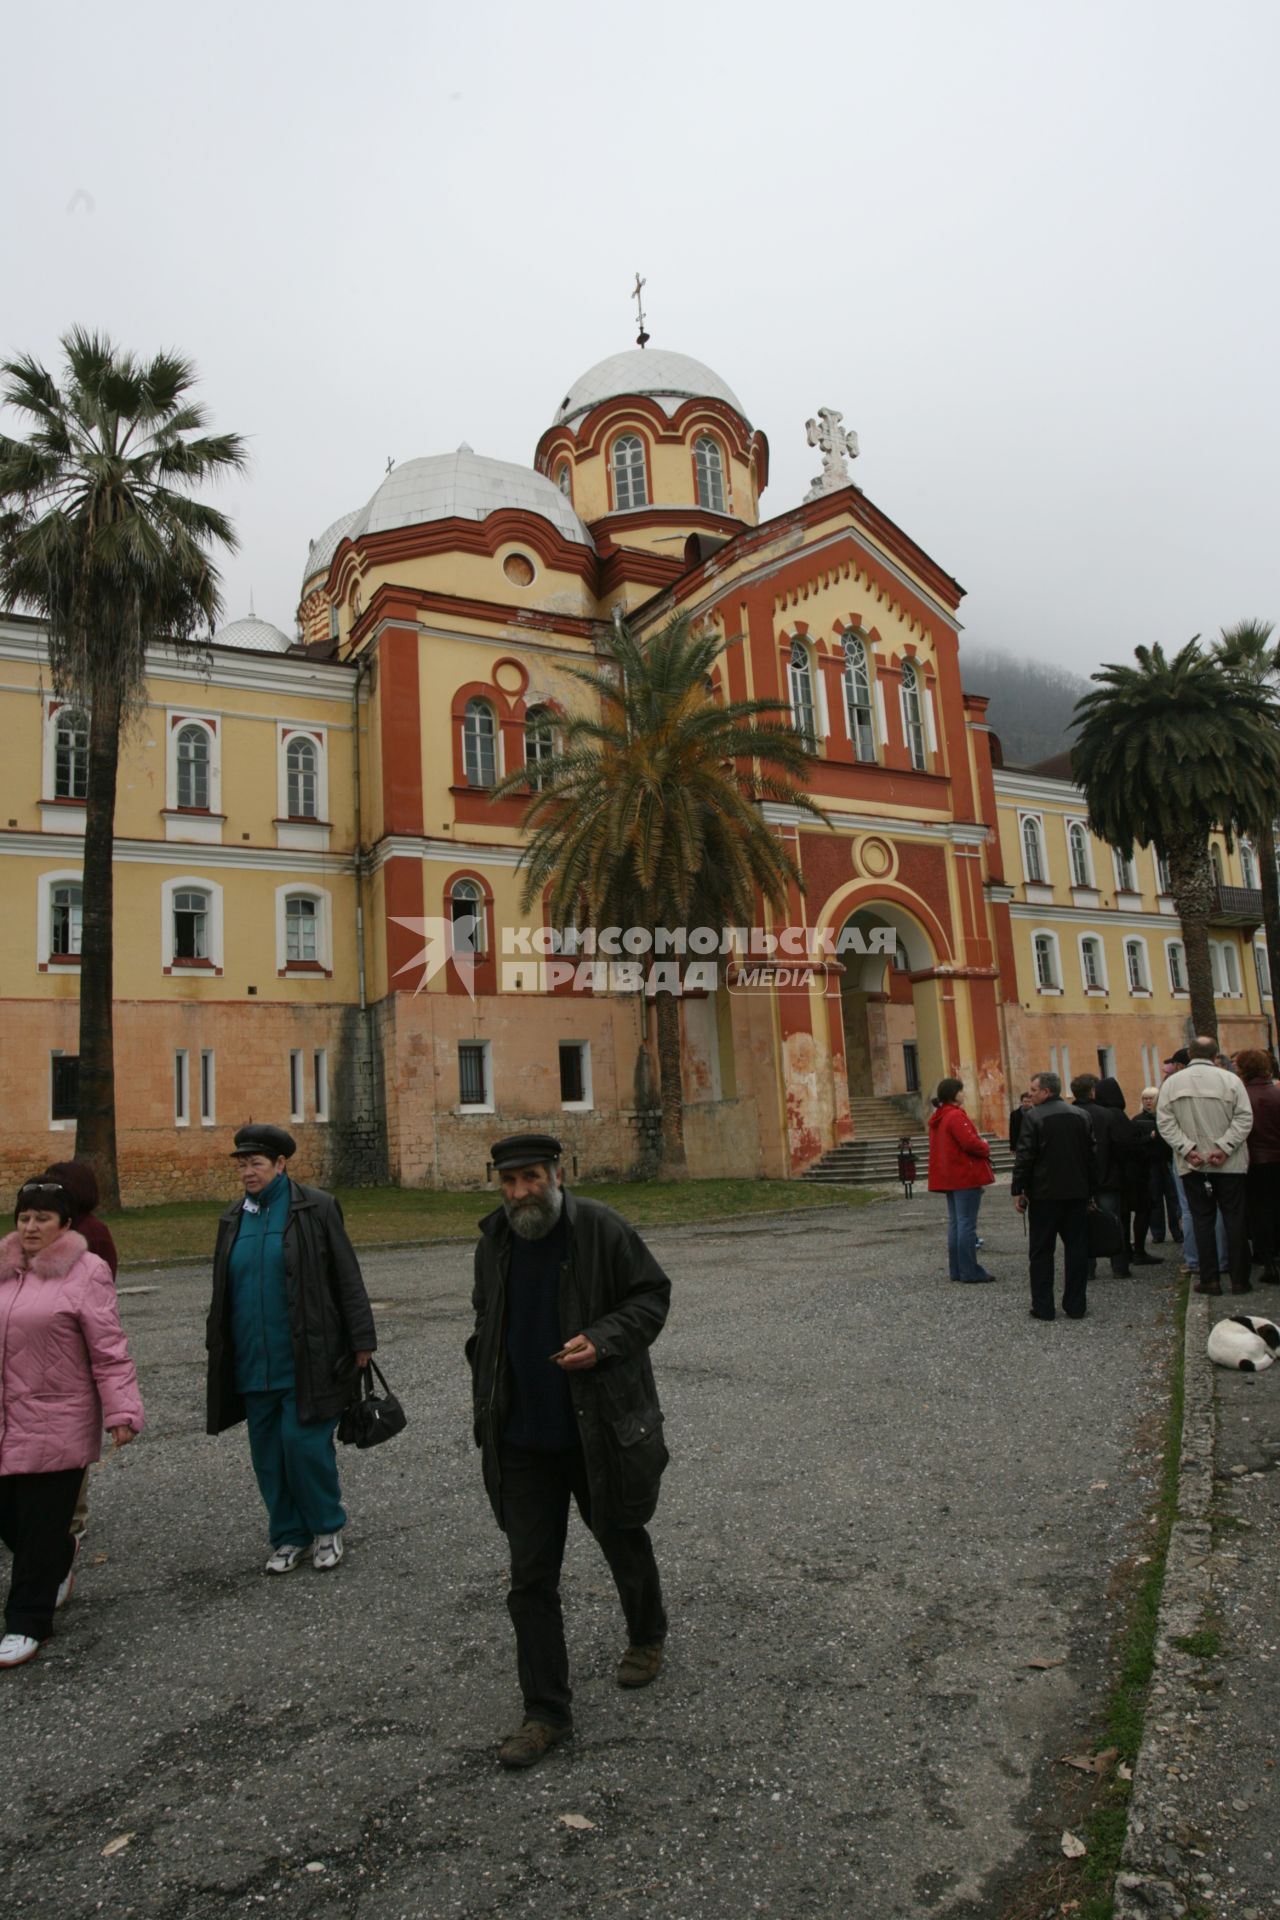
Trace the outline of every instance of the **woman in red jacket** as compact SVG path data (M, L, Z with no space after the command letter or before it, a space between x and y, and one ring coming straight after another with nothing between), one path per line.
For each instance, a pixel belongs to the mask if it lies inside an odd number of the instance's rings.
M983 1188L994 1181L989 1146L962 1109L963 1083L952 1077L939 1082L936 1096L937 1104L929 1120L928 1190L945 1194L947 1202L950 1280L972 1284L996 1278L978 1264L976 1246L978 1216Z

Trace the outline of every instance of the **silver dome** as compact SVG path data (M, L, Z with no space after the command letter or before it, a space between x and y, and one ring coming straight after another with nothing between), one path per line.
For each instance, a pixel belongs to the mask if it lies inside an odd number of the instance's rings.
M553 425L563 424L605 400L626 395L648 395L660 400L669 416L683 400L693 397L719 399L747 420L740 401L718 374L694 358L673 352L635 349L611 356L591 368L574 383L555 412Z
M476 455L467 447L456 452L411 460L393 469L347 530L349 538L450 518L480 521L503 509L533 513L551 523L568 540L592 548L590 533L569 502L552 481L529 468Z
M303 594L312 581L327 574L328 570L338 546L362 510L357 508L341 516L310 545L303 581Z
M251 616L234 622L216 631L213 636L213 644L262 653L285 653L296 641L271 623Z

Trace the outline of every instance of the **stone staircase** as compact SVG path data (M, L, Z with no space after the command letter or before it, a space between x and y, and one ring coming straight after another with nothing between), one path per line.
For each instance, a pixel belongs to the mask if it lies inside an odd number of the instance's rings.
M927 1120L921 1118L922 1098L910 1096L896 1096L885 1098L850 1098L854 1137L826 1154L800 1177L807 1182L829 1185L867 1185L896 1184L898 1141L904 1134L911 1137L917 1170L917 1186L927 1185L928 1151ZM992 1148L992 1167L998 1177L1010 1173L1014 1161L1004 1137L986 1136Z

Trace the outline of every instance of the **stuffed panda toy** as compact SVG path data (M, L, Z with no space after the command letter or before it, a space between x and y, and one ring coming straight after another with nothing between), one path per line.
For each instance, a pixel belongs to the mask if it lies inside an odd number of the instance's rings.
M1241 1314L1218 1320L1209 1333L1207 1344L1208 1358L1218 1365L1249 1372L1260 1371L1272 1365L1280 1352L1280 1326L1268 1319Z

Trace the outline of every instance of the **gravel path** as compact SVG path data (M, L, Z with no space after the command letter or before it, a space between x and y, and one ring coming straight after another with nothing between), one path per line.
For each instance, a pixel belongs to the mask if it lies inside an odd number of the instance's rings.
M948 1285L941 1202L895 1199L856 1215L827 1213L648 1236L676 1283L672 1316L654 1355L674 1457L653 1529L672 1619L669 1665L657 1685L633 1696L612 1685L621 1624L604 1564L575 1519L564 1583L579 1730L575 1742L523 1777L496 1768L493 1743L519 1719L501 1548L480 1484L460 1348L469 1324L469 1249L371 1253L365 1263L390 1380L411 1411L410 1430L383 1450L343 1458L348 1556L336 1575L262 1576L267 1544L242 1432L214 1440L202 1434L205 1276L188 1268L130 1279L122 1301L152 1424L142 1442L96 1472L78 1594L35 1664L0 1678L0 1740L9 1763L0 1845L8 1902L28 1920L265 1914L374 1920L539 1916L541 1920L740 1920L740 1915L992 1918L1007 1887L1060 1854L1062 1756L1086 1743L1107 1684L1111 1576L1143 1547L1169 1340L1169 1268L1096 1284L1084 1323L1031 1321L1021 1228L999 1189L983 1208L992 1286Z

